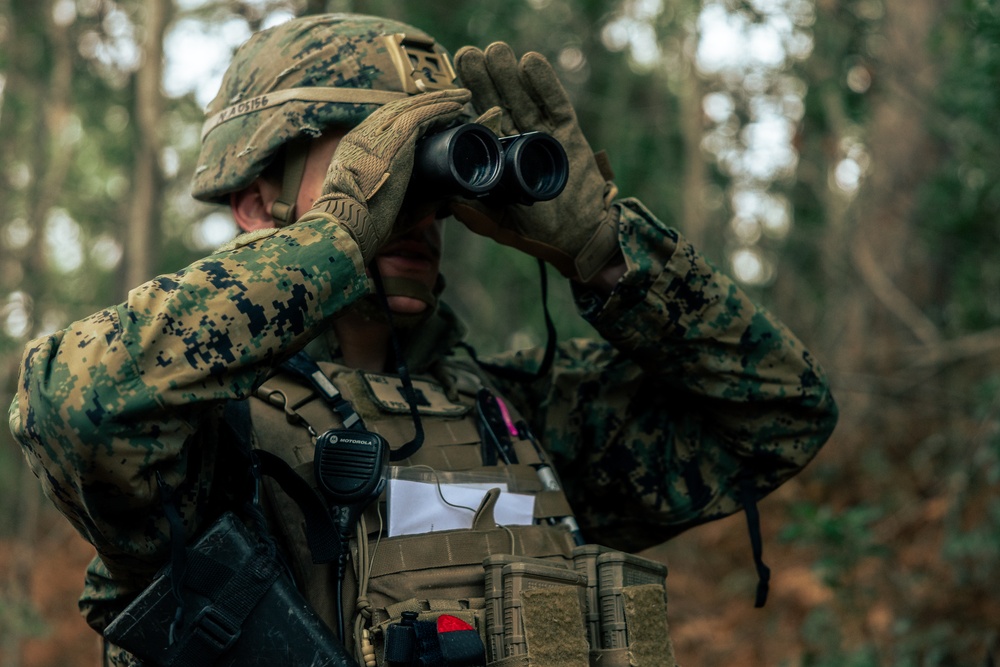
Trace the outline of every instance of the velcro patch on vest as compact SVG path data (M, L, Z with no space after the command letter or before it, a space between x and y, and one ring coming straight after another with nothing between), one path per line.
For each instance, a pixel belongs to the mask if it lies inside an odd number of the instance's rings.
M410 409L402 383L398 377L372 373L362 373L361 375L375 404L385 413L408 414ZM450 401L440 386L426 380L412 380L416 408L421 415L448 417L460 417L467 413L472 407Z

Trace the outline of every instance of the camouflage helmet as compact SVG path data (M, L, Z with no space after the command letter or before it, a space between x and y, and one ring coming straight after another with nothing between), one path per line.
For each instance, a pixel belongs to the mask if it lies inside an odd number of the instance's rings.
M201 201L222 201L225 195L243 189L259 176L282 146L299 137L317 137L327 126L354 127L382 104L404 96L430 90L454 87L455 76L448 53L425 33L409 25L382 18L352 14L329 14L298 18L257 33L238 49L214 100L207 106L201 146L191 194Z

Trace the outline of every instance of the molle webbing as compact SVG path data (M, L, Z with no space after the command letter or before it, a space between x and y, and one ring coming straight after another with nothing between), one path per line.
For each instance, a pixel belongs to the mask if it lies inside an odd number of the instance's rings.
M473 398L460 396L457 402L449 399L443 389L432 382L416 378L413 382L419 398L418 407L428 444L412 457L400 463L407 465L426 465L439 470L466 470L482 466L478 433L471 414ZM319 362L320 366L362 418L369 429L381 435L395 448L413 436L413 426L409 417L409 408L403 397L398 380L393 376L355 371L334 364ZM286 374L279 374L267 380L256 392L257 397L283 410L289 423L305 426L316 434L331 428L342 428L341 420L308 385ZM520 464L542 463L529 440L518 439L512 443ZM524 477L538 479L534 471L528 471Z
M381 655L386 629L404 611L417 611L424 619L448 612L478 627L489 648L490 667L584 667L588 666L673 667L673 656L666 636L664 566L592 545L576 547L570 532L545 520L573 514L562 491L545 491L534 466L543 462L531 441L510 433L518 464L484 465L475 396L484 386L465 377L467 370L445 368L447 389L424 377L413 380L428 442L410 458L397 464L401 479L446 484L486 475L492 485L534 495L534 526L497 526L491 513L498 491L488 493L474 519L473 528L384 538L372 550L352 541L352 561L370 563L362 592L354 569L349 567L344 596L345 614L368 628L377 655ZM282 372L261 385L252 406L255 440L286 460L309 483L315 485L312 464L314 435L341 427L341 417L306 382ZM354 370L320 361L321 369L364 420L366 427L397 447L413 436L413 424L397 377ZM533 562L580 580L570 590L519 595L518 624L512 635L485 620L501 600L490 598L486 560L498 558ZM280 522L300 586L323 619L329 623L334 615L328 566L312 565L299 523L293 518L289 527ZM297 516L298 509L275 484L267 487L272 510L280 516ZM365 514L369 544L381 528L377 502ZM519 648L504 656L503 641ZM567 621L554 623L556 614Z
M443 392L427 381L415 379L415 386L424 404L419 407L427 442L414 456L400 463L411 466L426 466L438 471L489 471L493 477L501 474L510 490L535 494L534 517L539 520L573 515L571 508L563 492L543 490L534 466L542 462L530 441L521 438L512 442L519 464L483 467L479 435L470 414L471 406L450 401ZM412 438L412 425L407 417L409 407L403 399L394 377L349 370L334 364L319 362L320 366L371 429L381 435L393 446ZM312 387L289 375L281 374L267 380L257 391L257 396L284 411L288 422L305 426L315 434L343 425L340 418L316 393ZM369 512L370 526L377 527L378 522L373 509ZM307 454L308 447L303 443L299 460Z
M531 554L535 557L566 557L566 540L564 536L543 526L520 526L516 532L502 528L480 531L447 532L435 535L436 542L433 549L417 548L430 546L425 540L428 535L401 536L392 542L380 546L374 557L372 570L380 572L395 572L419 570L458 565L474 565L481 568L484 557L493 554Z

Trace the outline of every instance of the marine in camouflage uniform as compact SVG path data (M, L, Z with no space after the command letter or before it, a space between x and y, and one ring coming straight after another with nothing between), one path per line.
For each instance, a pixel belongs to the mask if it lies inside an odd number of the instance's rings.
M503 133L548 129L567 146L574 178L560 198L504 217L475 203L456 203L455 212L468 227L546 259L572 279L579 310L602 338L561 342L549 373L529 383L477 370L526 419L561 475L565 491L588 540L630 551L662 542L689 527L739 511L747 495L757 500L798 472L813 457L835 427L836 409L823 373L799 340L704 259L686 240L633 199L618 199L566 108L534 126L489 78L510 58L504 50L460 51L456 63L476 110ZM174 274L160 276L130 291L126 301L27 344L9 424L48 497L97 550L81 605L89 623L100 632L168 559L169 535L156 476L177 490L188 540L198 535L229 502L223 483L232 463L217 456L222 403L250 397L284 358L306 346L317 359L342 361L332 323L367 300L373 289L365 268L387 237L366 235L364 219L390 216L390 230L410 164L404 158L377 168L405 173L391 185L365 183L365 173L348 182L331 167L318 207L296 222L257 231ZM447 123L464 102L432 66L414 74L392 59L384 35L433 40L411 27L379 19L341 15L304 18L255 35L238 53L209 112L193 193L205 201L220 201L252 183L291 141L318 136L326 129L356 127L373 112L438 94L451 95ZM438 379L456 356L463 329L444 304L434 303L418 324L399 331L413 374ZM488 359L497 366L532 372L540 367L544 350L527 350ZM621 277L610 293L593 288L592 278L609 265L619 265ZM539 57L526 65L537 84L552 73ZM559 230L582 229L587 238L562 240ZM417 49L421 56L443 57L437 46ZM437 122L424 118L407 142Z

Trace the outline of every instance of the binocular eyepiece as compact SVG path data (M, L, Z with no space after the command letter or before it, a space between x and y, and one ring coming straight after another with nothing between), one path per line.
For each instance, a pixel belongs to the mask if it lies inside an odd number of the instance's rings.
M459 196L467 198L486 198L499 204L529 204L553 199L564 189L568 175L568 162L564 147L547 133L535 132L500 138L488 128L482 125L471 123L459 125L424 137L417 144L413 174L410 189L415 196L425 199Z

